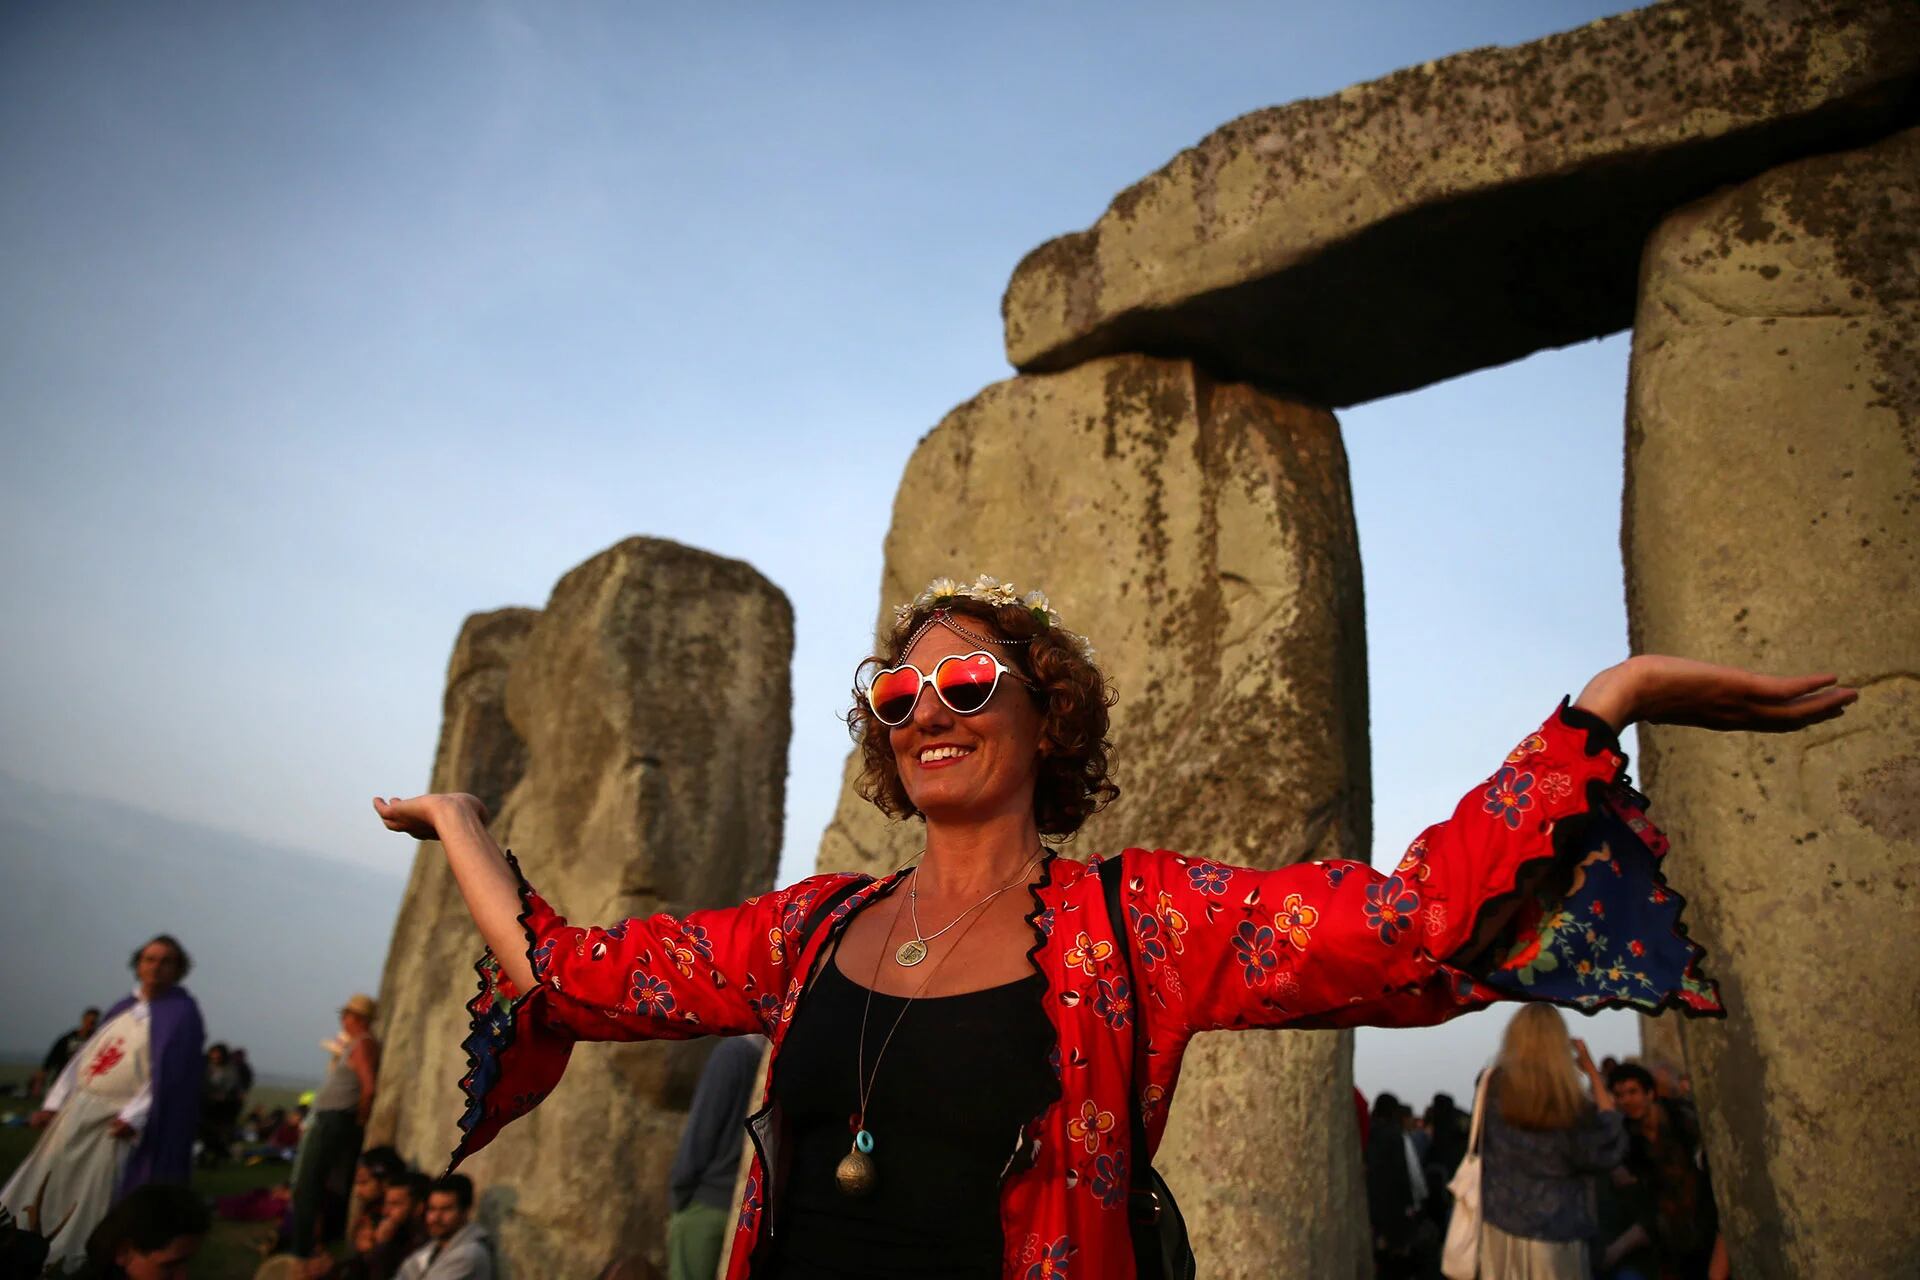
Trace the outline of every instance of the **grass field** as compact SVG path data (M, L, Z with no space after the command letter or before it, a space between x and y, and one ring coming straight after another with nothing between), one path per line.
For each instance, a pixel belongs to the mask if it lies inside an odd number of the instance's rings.
M249 1280L263 1256L255 1242L271 1229L271 1224L226 1222L216 1218L213 1229L190 1268L194 1280ZM197 1170L192 1185L207 1201L285 1182L290 1175L290 1165L271 1162L249 1167L231 1163L215 1170ZM30 1103L19 1097L0 1098L0 1181L4 1181L28 1155L40 1133L11 1121L30 1109ZM255 1090L248 1101L271 1108L291 1104L296 1091L266 1087ZM17 1083L25 1081L32 1068L0 1064L0 1083Z

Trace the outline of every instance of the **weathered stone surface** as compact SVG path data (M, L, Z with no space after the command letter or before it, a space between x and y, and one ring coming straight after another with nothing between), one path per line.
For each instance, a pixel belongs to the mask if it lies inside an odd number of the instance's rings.
M437 841L420 847L403 898L382 978L380 1031L385 1063L367 1133L367 1146L392 1143L414 1153L425 1167L438 1171L455 1141L452 1120L461 1110L457 1081L465 1058L459 1046L466 1033L465 1001L476 935ZM507 674L540 614L536 609L510 608L470 616L463 626L449 663L440 738L428 790L475 793L496 814L525 769L525 748L505 715Z
M625 540L567 574L529 628L506 673L504 729L522 744L523 765L495 812L494 835L522 856L529 880L570 919L597 921L731 903L771 887L780 844L790 709L791 610L782 594L748 565L659 540ZM464 1166L482 1190L481 1209L514 1273L522 1278L594 1275L616 1255L641 1253L662 1261L668 1172L694 1082L710 1046L697 1042L582 1047L558 1091ZM438 1032L425 1041L438 1055L430 1060L387 1059L382 1077L430 1075L429 1110L405 1103L389 1128L405 1155L430 1166L443 1162L454 1142L459 1104L451 1088L465 1062ZM415 985L435 992L425 1019L461 1026L475 943L471 923L454 918L432 926L455 936L460 959L434 972L398 972L388 982L397 993ZM414 923L404 916L397 927L396 958Z
M1089 633L1120 697L1113 716L1114 768L1124 794L1068 847L1077 858L1138 844L1203 852L1249 865L1276 866L1311 856L1368 857L1370 810L1362 589L1344 451L1332 415L1206 378L1187 363L1124 356L995 385L949 415L913 454L896 499L881 592L882 620L935 576L989 573L1047 591L1069 626ZM1159 1164L1176 1188L1207 1277L1367 1275L1364 1204L1351 1102L1351 1038L1346 1032L1203 1035L1189 1054ZM919 849L919 823L892 825L848 790L822 844L821 869L889 870Z
M1784 739L1643 726L1644 768L1679 851L1671 868L1731 1009L1725 1023L1687 1023L1683 1038L1702 1108L1734 1272L1743 1277L1908 1275L1920 1264L1920 1223L1906 1207L1920 1202L1920 1086L1912 1069L1920 1003L1915 865L1920 860L1920 131L1867 148L1797 163L1675 213L1648 243L1631 371L1625 539L1635 650L1674 652L1780 672L1836 671L1863 691L1844 719Z
M1648 1016L1643 1014L1638 1017L1640 1045L1639 1057L1644 1064L1667 1066L1684 1076L1687 1072L1682 1030L1683 1018L1672 1016Z
M1057 370L1093 356L1126 350L1195 358L1208 368L1327 406L1354 404L1625 327L1632 321L1634 267L1646 235L1668 209L1795 157L1857 145L1920 118L1920 28L1908 3L1817 0L1674 0L1512 49L1482 49L1417 66L1327 97L1254 112L1228 124L1118 196L1091 229L1049 241L1018 265L1003 301L1008 359L1023 371Z

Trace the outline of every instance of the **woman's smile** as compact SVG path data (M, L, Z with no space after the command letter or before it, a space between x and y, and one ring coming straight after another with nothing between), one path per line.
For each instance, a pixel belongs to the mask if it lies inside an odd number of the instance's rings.
M917 754L917 762L924 769L946 768L955 765L973 754L974 748L956 743L934 743L921 748Z

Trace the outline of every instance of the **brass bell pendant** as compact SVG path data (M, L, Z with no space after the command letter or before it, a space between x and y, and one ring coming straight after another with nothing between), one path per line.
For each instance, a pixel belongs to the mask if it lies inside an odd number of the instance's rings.
M871 1135L863 1129L858 1132L850 1150L838 1163L835 1170L836 1182L843 1194L856 1198L870 1194L876 1180L876 1170L869 1153L874 1145Z

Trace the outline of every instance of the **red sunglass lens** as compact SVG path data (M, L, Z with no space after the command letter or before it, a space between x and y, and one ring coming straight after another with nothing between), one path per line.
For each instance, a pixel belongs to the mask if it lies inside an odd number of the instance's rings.
M869 703L876 717L886 724L895 725L902 723L910 716L920 688L920 674L910 667L880 672L869 689Z
M943 660L936 669L934 679L937 691L950 708L963 714L978 711L990 699L998 673L994 661L984 653L963 657L954 657Z

